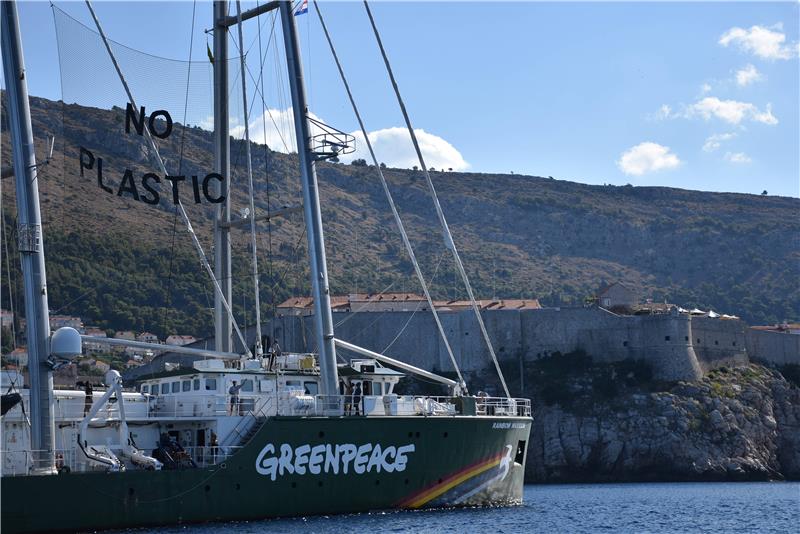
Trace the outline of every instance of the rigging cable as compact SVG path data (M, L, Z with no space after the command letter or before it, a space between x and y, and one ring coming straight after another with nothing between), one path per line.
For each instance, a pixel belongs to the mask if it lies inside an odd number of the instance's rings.
M183 162L186 132L187 127L186 122L188 110L188 102L192 60L194 30L195 26L196 0L193 3L192 20L190 34L190 42L185 95L183 119L178 168L178 175L182 175L182 166ZM166 337L167 334L167 315L171 302L172 272L175 255L175 243L177 231L178 209L176 205L174 213L167 283L165 291L166 300L162 316L162 329Z
M231 306L228 302L216 278L213 270L209 264L205 253L182 203L179 198L177 205L187 230L191 237L202 264L210 278L215 289L241 342L247 358L251 356L248 346L234 317ZM88 8L119 78L134 109L138 109L132 94L100 23L95 13L90 0L85 0ZM164 162L150 133L149 129L145 128L143 132L160 170L165 176L169 174L166 169Z
M245 141L248 181L251 243L252 251L252 272L254 288L256 331L255 347L256 357L260 358L264 352L261 343L262 336L260 313L259 278L257 255L256 224L256 217L255 208L250 138L248 104L246 86L246 75L245 70L246 54L240 52L241 83L243 104ZM237 0L236 5L238 21L237 25L240 49L244 47L243 38L241 7L241 1Z
M387 199L407 252L413 265L436 324L454 368L458 376L460 384L466 389L466 385L436 309L423 274L418 263L413 249L385 178L375 153L367 131L340 62L321 13L318 2L314 0L314 6L338 69L342 81L346 91L377 172Z
M266 103L262 96L262 124L264 143L265 171L267 212L268 274L271 286L273 282L273 261L272 238L272 226L270 214L271 210L270 159L270 150L267 145L266 120ZM258 48L261 61L259 80L261 84L261 94L264 95L264 82L263 63L265 55L262 49L262 36L261 34L262 26L258 25ZM271 315L270 324L270 339L274 338L274 323L276 312L275 292L271 290L269 294ZM273 22L270 37L267 43L267 50L268 52L274 31L276 18L273 14ZM258 82L256 82L256 88L258 88Z
M482 334L504 390L506 397L511 397L497 358L474 296L472 288L448 226L427 166L426 165L417 138L401 95L378 30L367 0L363 0L364 5L392 85L423 172L443 231L445 246L452 251L456 267L462 279Z

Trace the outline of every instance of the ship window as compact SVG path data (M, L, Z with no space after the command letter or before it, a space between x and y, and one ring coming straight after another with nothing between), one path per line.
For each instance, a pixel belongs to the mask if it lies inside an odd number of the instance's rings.
M166 394L169 393L169 384L167 383L162 383L161 386L161 392L162 394Z
M177 382L172 382L171 387L172 394L173 393L178 393L180 390L180 382L175 381Z
M194 391L198 391L200 388L200 380L199 378L193 380L193 389Z
M288 380L285 382L286 388L301 388L301 382L298 380Z
M141 390L141 392L145 394L149 393L149 385L142 385Z
M187 392L191 390L191 382L189 381L183 381L182 384L182 390L183 392Z
M216 379L211 378L207 378L206 380L205 378L205 389L208 391L216 391L217 389L217 383Z
M318 394L318 385L316 382L312 381L305 381L304 384L305 392L310 395L314 395L314 396Z
M254 388L253 381L250 379L246 379L242 381L242 391L245 392L253 392Z

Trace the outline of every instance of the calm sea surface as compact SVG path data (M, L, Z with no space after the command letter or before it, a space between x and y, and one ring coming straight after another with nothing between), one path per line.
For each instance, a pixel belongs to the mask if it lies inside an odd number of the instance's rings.
M658 483L654 484L632 484L525 486L524 505L511 508L406 511L215 524L136 531L157 533L214 534L222 532L234 534L287 533L415 533L478 532L482 534L534 532L631 532L654 533L693 532L765 532L800 533L800 483L688 483L682 484Z

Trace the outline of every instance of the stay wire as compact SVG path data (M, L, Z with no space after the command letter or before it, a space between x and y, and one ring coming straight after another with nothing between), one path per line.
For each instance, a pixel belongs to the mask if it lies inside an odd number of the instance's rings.
M192 18L190 34L190 42L186 83L183 119L179 156L178 171L177 175L182 175L182 167L184 156L185 140L187 127L186 122L188 110L189 89L190 83L194 35L196 15L196 0L193 0ZM171 304L171 291L173 267L175 252L175 244L177 232L178 210L176 205L174 212L169 262L167 283L165 293L165 305L163 309L162 320L162 330L165 336L167 335L167 318L168 310Z
M414 269L449 357L459 379L460 384L466 389L465 382L441 321L437 312L427 284L424 277L407 233L382 170L376 156L366 128L358 108L324 20L317 1L314 0L314 6L327 41L352 107L382 186L393 216Z
M445 246L451 250L457 269L461 277L470 300L473 311L506 396L510 398L510 393L477 304L467 275L446 220L428 169L426 165L415 133L397 83L381 38L367 0L363 0L364 6L369 19L389 77L424 175L444 234Z

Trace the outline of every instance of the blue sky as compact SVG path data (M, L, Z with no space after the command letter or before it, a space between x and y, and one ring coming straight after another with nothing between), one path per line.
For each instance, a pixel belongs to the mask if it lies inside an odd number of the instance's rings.
M660 185L692 189L800 196L800 73L798 55L800 3L612 3L376 2L372 7L415 127L426 132L421 136L430 165L482 172L515 172L597 184ZM395 102L361 2L323 2L322 9L382 161L399 166L411 166L411 149ZM98 2L94 6L110 38L144 52L184 60L188 57L192 2L144 3ZM299 21L312 112L329 124L349 132L357 129L312 7ZM30 94L56 99L62 98L53 16L48 2L22 2L19 7ZM196 72L207 66L204 29L210 27L211 3L198 2L193 58L199 62ZM278 66L269 64L265 92L274 117L284 113L289 104L281 94ZM87 24L92 24L83 2L57 3L58 7ZM249 44L256 36L254 24L248 25L245 40ZM257 70L257 52L250 52L247 63ZM255 128L254 136L273 137ZM271 21L264 20L264 40Z

